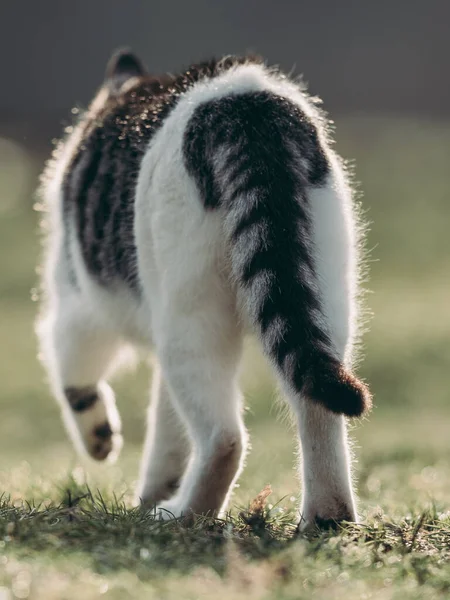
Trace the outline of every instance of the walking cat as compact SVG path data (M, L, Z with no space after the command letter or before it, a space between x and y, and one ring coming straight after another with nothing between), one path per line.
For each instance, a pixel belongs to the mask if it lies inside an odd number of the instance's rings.
M178 75L151 76L133 53L124 49L115 54L108 65L105 81L91 104L56 150L43 175L42 192L49 218L43 286L46 296L37 328L43 357L67 427L77 447L99 461L117 455L121 445L121 424L113 393L106 380L117 365L125 343L157 356L137 499L166 519L194 513L217 515L226 507L233 485L241 471L246 450L246 435L237 378L244 333L255 333L274 368L298 424L302 453L303 502L300 511L302 524L358 519L352 488L345 416L359 416L370 408L370 391L350 371L358 320L359 229L351 193L341 161L330 147L325 118L300 85L256 58L225 58L196 65Z

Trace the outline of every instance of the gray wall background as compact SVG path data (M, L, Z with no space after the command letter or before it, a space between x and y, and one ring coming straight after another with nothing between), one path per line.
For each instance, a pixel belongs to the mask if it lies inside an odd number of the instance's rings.
M450 2L446 0L359 0L185 0L1 0L0 15L1 30L0 41L0 126L20 135L36 132L58 133L60 121L75 103L86 104L103 77L105 64L112 50L121 45L129 45L139 53L152 71L175 71L193 61L226 53L240 53L250 50L260 52L271 62L304 74L312 92L324 97L326 110L339 114L361 112L416 114L428 116L447 115L450 111L449 57L450 53Z

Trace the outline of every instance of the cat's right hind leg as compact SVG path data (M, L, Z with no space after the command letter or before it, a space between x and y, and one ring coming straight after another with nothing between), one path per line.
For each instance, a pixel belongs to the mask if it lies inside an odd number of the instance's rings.
M93 458L97 460L113 459L117 456L122 444L120 417L117 410L113 391L104 379L120 349L120 342L115 334L99 326L82 305L79 299L66 298L59 301L57 310L50 310L47 315L38 325L38 335L40 340L41 356L49 374L54 394L61 405L63 418L67 429L77 449L86 452Z
M160 366L156 363L153 371L152 398L148 416L147 432L141 467L136 501L149 508L173 496L177 490L191 455L191 443L184 423L171 397L167 384L163 379Z

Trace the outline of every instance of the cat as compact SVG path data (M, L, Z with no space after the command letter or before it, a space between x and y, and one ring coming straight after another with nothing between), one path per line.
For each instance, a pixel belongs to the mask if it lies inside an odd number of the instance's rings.
M300 467L303 489L300 519L303 528L311 524L358 520L351 478L345 416L356 417L370 410L371 398L368 387L351 372L353 350L361 318L358 309L361 227L343 163L331 147L326 118L301 85L257 57L227 57L195 65L179 75L152 76L131 50L116 51L108 63L105 80L93 101L57 147L42 176L42 194L49 218L42 283L45 298L37 325L41 354L68 430L76 446L98 460L116 457L122 444L120 419L108 378L119 363L126 344L156 355L147 433L136 497L146 507L153 507L162 519L201 514L218 515L225 510L234 484L243 467L247 442L237 379L244 335L254 333L272 364L296 421L303 453Z

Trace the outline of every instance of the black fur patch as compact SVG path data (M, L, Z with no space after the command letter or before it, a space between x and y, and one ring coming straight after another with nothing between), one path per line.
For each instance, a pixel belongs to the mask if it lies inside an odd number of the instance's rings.
M109 439L113 434L113 432L108 422L106 422L94 428L94 435L99 438L102 439Z
M219 61L214 60L193 66L178 76L166 75L159 77L138 74L140 67L132 64L134 59L126 54L113 58L108 72L113 77L115 73L125 71L139 77L132 87L110 93L108 86L102 90L80 122L82 138L65 176L63 189L66 229L74 223L84 261L89 272L102 285L109 286L118 280L126 282L130 287L138 291L139 287L136 269L136 253L134 237L134 204L136 183L142 157L152 137L159 128L182 94L201 79L214 77L238 64L261 61L256 58L226 58Z
M330 170L324 153L319 143L316 127L299 108L288 100L264 91L226 97L202 104L195 112L186 130L184 151L187 168L195 178L201 190L205 207L216 208L222 199L218 183L214 173L213 158L223 145L232 152L227 159L227 164L236 181L240 175L247 176L241 188L233 189L233 196L274 185L280 186L280 182L272 177L281 174L283 180L288 176L289 196L294 192L293 188L298 185L298 177L302 177L302 194L307 184L320 185ZM295 165L290 144L294 146L298 156L307 162L309 168L300 170L298 159ZM248 226L259 220L256 216L248 218ZM284 218L292 224L292 215L285 213Z
M81 388L73 387L68 387L64 389L65 395L71 407L74 412L83 412L90 409L99 399L96 389L93 387L85 387Z
M205 208L212 209L220 207L238 216L231 238L231 253L239 252L239 270L235 274L243 289L250 293L254 301L257 293L258 314L256 320L266 351L296 390L336 411L354 415L362 412L364 404L360 389L352 386L350 376L343 381L340 364L334 356L331 341L316 316L322 311L314 265L308 187L323 185L329 171L329 164L315 124L299 107L288 100L265 91L225 97L205 103L197 108L186 130L184 145L184 156L187 169L196 180ZM331 390L330 380L337 384ZM333 391L330 398L325 392ZM324 375L326 385L322 388Z

